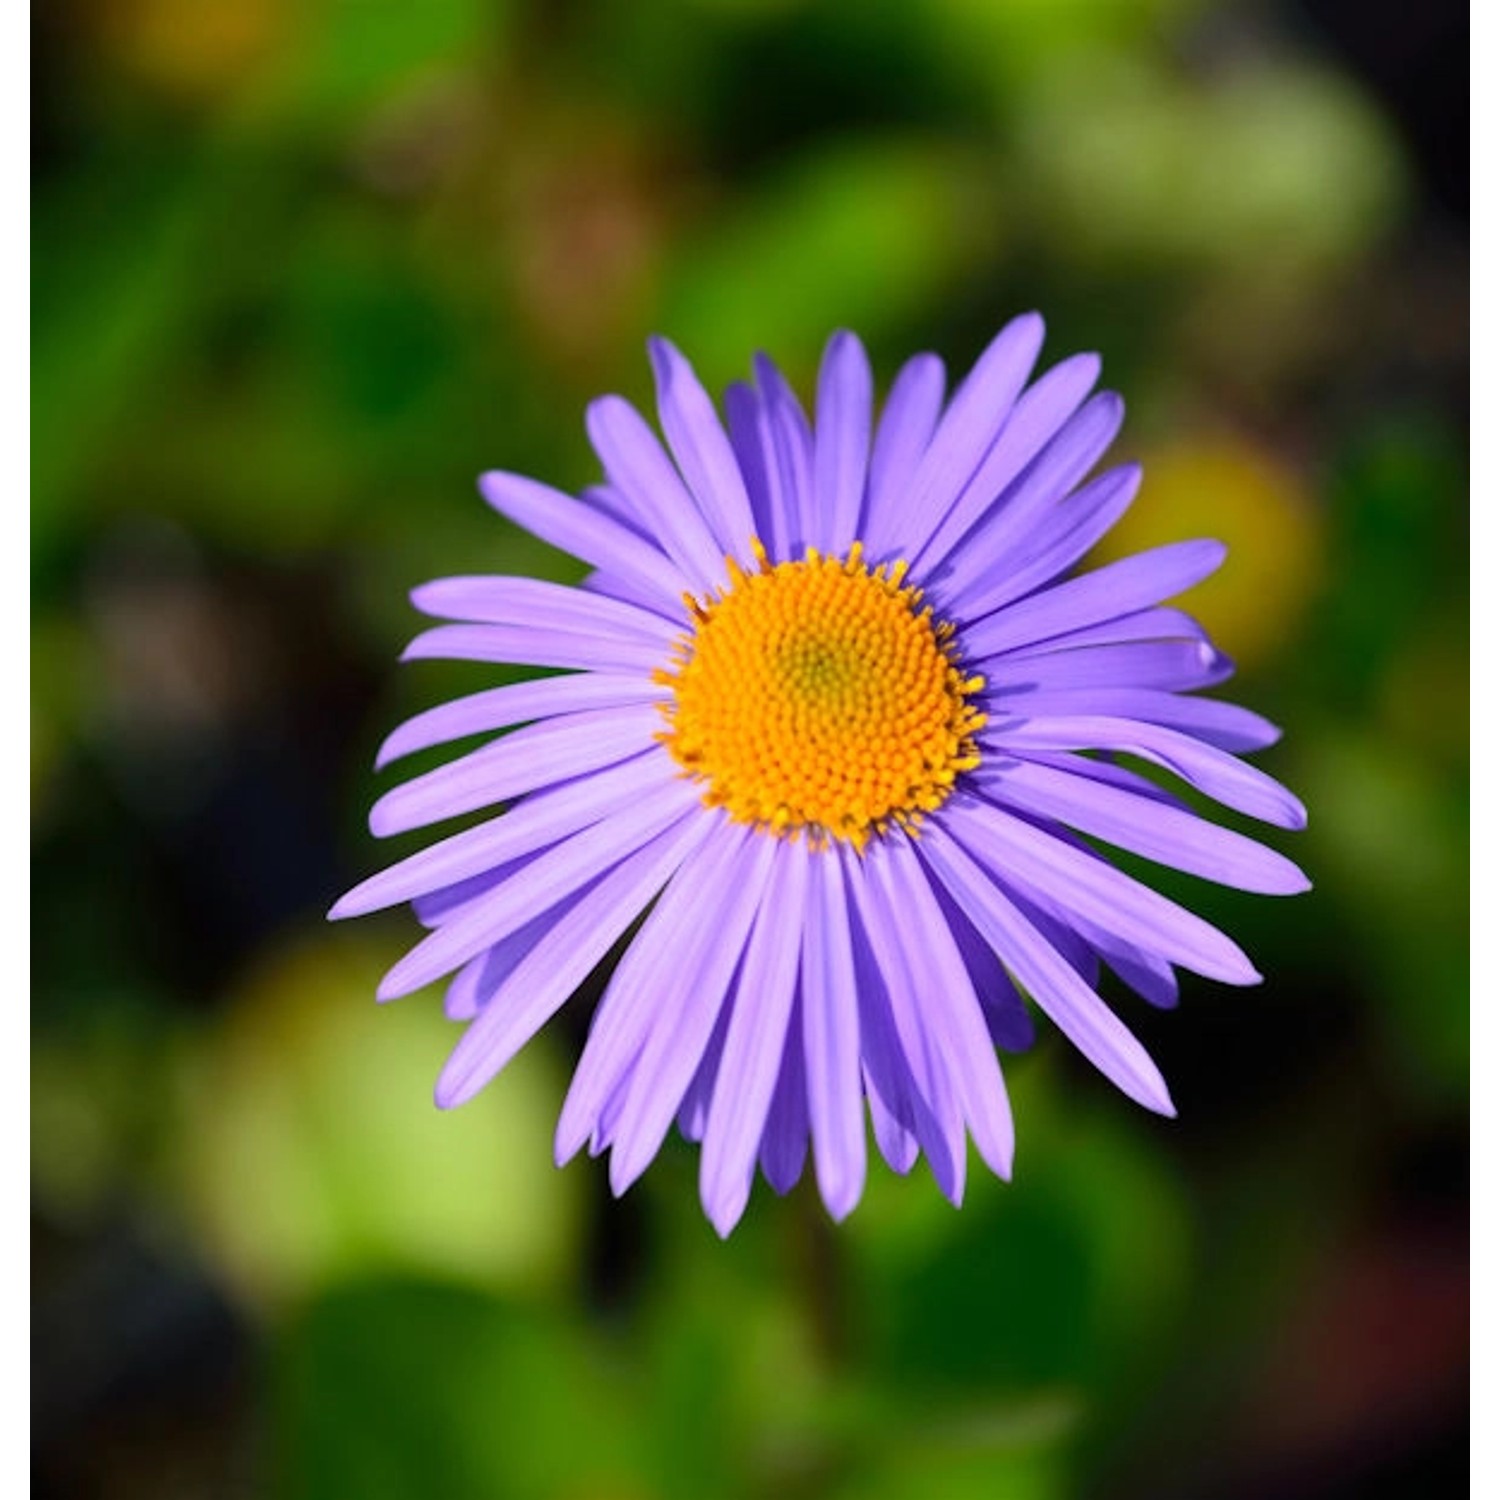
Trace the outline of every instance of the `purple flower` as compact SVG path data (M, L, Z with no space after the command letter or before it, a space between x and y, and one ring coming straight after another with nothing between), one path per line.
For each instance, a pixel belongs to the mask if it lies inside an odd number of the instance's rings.
M1029 385L1044 327L1030 314L1004 327L945 405L942 363L922 353L901 369L877 423L867 355L851 333L833 335L820 370L813 422L769 360L725 394L727 430L687 361L663 339L650 345L665 447L633 407L615 395L594 402L586 420L606 481L577 499L515 474L486 473L480 490L496 510L594 569L580 588L506 576L445 578L414 591L416 608L442 622L415 638L405 656L518 663L562 673L483 691L416 715L384 742L377 764L467 736L512 730L384 794L371 811L371 830L383 837L507 802L510 808L367 879L332 909L340 919L409 901L429 933L385 975L378 997L392 1000L448 975L447 1014L468 1024L436 1085L440 1106L460 1104L493 1078L638 920L642 921L607 986L557 1124L556 1159L609 1150L611 1187L622 1193L652 1160L673 1122L701 1147L701 1198L724 1235L744 1211L757 1163L777 1192L797 1181L809 1151L823 1200L836 1219L855 1207L866 1179L866 1108L878 1151L900 1173L924 1150L942 1192L961 1200L969 1135L992 1171L1010 1176L1014 1131L997 1052L1030 1044L1029 998L1117 1087L1154 1112L1174 1113L1161 1073L1096 991L1101 962L1152 1005L1176 1003L1176 966L1236 985L1260 978L1230 938L1109 863L1096 842L1245 891L1294 894L1308 881L1285 857L1207 820L1116 757L1151 762L1222 805L1286 829L1306 821L1297 798L1236 756L1273 743L1277 729L1247 709L1193 694L1232 673L1192 618L1163 604L1222 563L1219 542L1182 541L1076 577L1067 575L1131 503L1141 475L1131 464L1088 478L1122 425L1121 398L1092 390L1100 365L1093 354L1068 357Z

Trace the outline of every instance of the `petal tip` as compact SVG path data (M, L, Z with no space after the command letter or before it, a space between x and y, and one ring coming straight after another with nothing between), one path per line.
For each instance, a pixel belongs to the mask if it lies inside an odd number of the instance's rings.
M403 997L412 992L415 987L407 983L401 964L397 964L382 978L377 987L375 997L378 1003L382 1003Z
M731 1191L723 1191L708 1194L704 1199L704 1209L707 1217L721 1240L727 1240L742 1217L748 1202L748 1186Z

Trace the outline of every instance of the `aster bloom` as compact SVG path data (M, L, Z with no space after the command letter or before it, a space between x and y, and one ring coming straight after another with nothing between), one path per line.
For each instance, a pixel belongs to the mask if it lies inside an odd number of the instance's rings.
M968 1145L1002 1178L1012 1171L1013 1125L997 1052L1030 1044L1030 1002L1130 1098L1165 1116L1175 1112L1160 1072L1096 990L1102 964L1152 1006L1175 1004L1178 967L1238 986L1260 978L1229 937L1110 863L1101 844L1241 890L1288 895L1308 883L1286 858L1204 817L1118 756L1160 767L1204 797L1280 828L1303 826L1299 801L1237 756L1273 743L1278 730L1249 710L1199 695L1233 670L1191 618L1164 603L1218 568L1221 544L1186 540L1072 577L1070 572L1132 502L1141 473L1131 464L1090 476L1122 425L1120 397L1094 393L1096 356L1068 357L1028 385L1042 345L1041 318L1027 314L1002 329L946 404L942 362L922 353L902 367L876 422L870 366L855 336L835 333L820 365L813 422L768 359L725 394L726 427L685 358L663 339L649 345L665 446L633 407L616 395L592 403L586 421L606 482L576 498L514 473L488 472L479 487L495 510L593 568L579 588L515 577L450 577L415 589L415 607L438 620L405 654L555 668L560 674L485 690L416 715L385 740L377 764L470 736L510 731L384 794L369 819L380 837L510 804L365 881L332 909L343 918L410 901L428 934L385 975L378 997L395 999L449 975L446 1012L467 1025L436 1085L440 1106L461 1104L494 1077L639 921L604 991L557 1125L556 1159L609 1150L611 1187L622 1193L650 1163L673 1123L700 1145L701 1200L723 1235L743 1214L757 1165L777 1192L798 1180L809 1153L826 1208L840 1219L859 1201L867 1170L866 1109L878 1152L902 1174L924 1153L941 1191L961 1201Z

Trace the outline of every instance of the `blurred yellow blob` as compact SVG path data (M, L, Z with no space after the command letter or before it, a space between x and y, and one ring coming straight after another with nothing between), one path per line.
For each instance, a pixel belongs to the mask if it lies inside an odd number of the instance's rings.
M192 101L211 102L221 91L243 83L282 42L288 20L283 0L126 0L114 0L100 7L100 27L105 43L120 65L128 72L165 93Z
M564 1084L541 1043L523 1052L500 1081L460 1111L438 1112L432 1101L433 1080L457 1034L433 995L379 1008L367 999L390 955L385 949L339 935L318 934L273 954L212 1025L186 1077L177 1151L185 1208L207 1251L234 1285L253 1300L283 1301L355 1275L400 1271L513 1290L544 1289L566 1280L577 1241L575 1183L552 1167L551 1129Z
M1325 523L1299 476L1262 450L1235 436L1205 434L1186 438L1144 455L1145 480L1133 506L1098 548L1090 562L1096 565L1176 540L1205 536L1226 542L1230 552L1223 569L1193 590L1185 607L1206 626L1218 646L1245 667L1269 661L1296 641L1306 610L1323 580Z

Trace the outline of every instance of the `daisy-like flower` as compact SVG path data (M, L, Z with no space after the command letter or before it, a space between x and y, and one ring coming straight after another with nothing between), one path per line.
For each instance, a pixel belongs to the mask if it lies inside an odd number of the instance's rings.
M1174 1110L1160 1071L1096 991L1101 964L1153 1006L1175 1004L1178 967L1239 986L1260 978L1230 938L1110 863L1099 843L1241 890L1287 895L1308 885L1287 858L1210 821L1117 757L1152 763L1219 804L1285 829L1306 821L1295 797L1237 756L1275 741L1277 729L1247 709L1193 693L1225 681L1233 669L1189 616L1163 604L1219 567L1220 543L1185 540L1074 577L1068 574L1132 502L1141 472L1130 464L1091 477L1124 417L1119 396L1096 393L1097 357L1071 356L1028 385L1043 339L1042 319L1028 314L1004 327L946 404L942 362L920 353L900 370L877 422L866 352L849 332L832 336L819 373L813 422L768 359L725 394L727 429L687 361L663 339L649 345L665 446L630 403L606 395L586 415L606 481L576 498L514 473L487 472L479 486L493 508L593 569L579 588L515 577L451 577L415 589L415 607L443 622L415 637L406 659L453 658L562 670L420 712L385 740L377 764L462 738L510 731L386 793L372 808L371 830L384 837L505 803L509 807L368 879L333 907L337 918L410 902L429 933L386 974L378 997L393 1000L449 975L446 1011L467 1025L436 1085L439 1105L456 1106L489 1082L638 922L603 994L556 1127L556 1160L609 1150L611 1187L622 1193L653 1159L673 1123L700 1145L701 1198L723 1235L744 1212L757 1164L777 1192L797 1181L809 1153L826 1208L840 1219L859 1201L867 1171L866 1109L878 1152L903 1174L923 1151L943 1193L962 1199L968 1136L993 1172L1010 1176L1014 1130L997 1052L1030 1044L1030 1002L1130 1098L1165 1116Z

